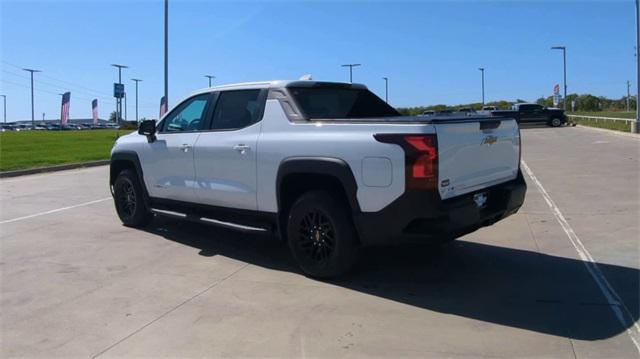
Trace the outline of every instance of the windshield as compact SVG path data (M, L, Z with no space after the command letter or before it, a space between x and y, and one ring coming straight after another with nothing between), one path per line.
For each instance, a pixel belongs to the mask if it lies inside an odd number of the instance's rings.
M324 87L322 88L290 88L290 92L304 116L308 119L353 119L389 117L400 116L398 112L370 91L365 89L352 89Z

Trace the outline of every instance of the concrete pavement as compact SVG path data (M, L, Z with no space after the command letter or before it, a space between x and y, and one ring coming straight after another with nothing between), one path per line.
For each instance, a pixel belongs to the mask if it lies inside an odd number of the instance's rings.
M305 278L295 266L285 247L265 237L165 219L156 220L146 231L121 226L114 211L107 188L108 168L102 167L0 180L1 357L95 357L170 356L174 357L231 356L321 357L354 356L417 357L509 357L626 358L639 356L633 323L638 323L639 292L640 140L576 128L532 128L523 130L524 160L543 189L526 175L529 187L525 206L518 214L439 249L419 246L365 250L354 274L336 281L322 282ZM611 301L552 209L550 198L621 302ZM623 311L626 323L615 314Z

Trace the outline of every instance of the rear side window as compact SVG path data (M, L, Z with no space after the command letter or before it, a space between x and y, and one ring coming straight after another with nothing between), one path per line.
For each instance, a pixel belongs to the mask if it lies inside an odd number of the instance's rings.
M401 116L396 110L374 94L368 90L364 89L329 88L325 87L321 88L289 88L290 93L294 99L304 116L308 119L352 119Z
M212 122L212 129L224 130L229 129L238 129L246 127L254 123L259 121L261 114L260 90L241 90L237 91L225 91L220 93L215 109Z

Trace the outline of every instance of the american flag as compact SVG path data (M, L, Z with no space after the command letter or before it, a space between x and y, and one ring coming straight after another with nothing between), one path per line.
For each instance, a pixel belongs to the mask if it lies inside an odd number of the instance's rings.
M164 96L161 98L160 105L160 116L158 117L162 118L162 117L167 111L167 106L166 99Z
M65 92L62 97L61 114L61 123L62 125L66 125L69 119L70 99L70 92Z
M92 111L93 123L94 125L98 125L98 117L99 119L98 110L98 101L99 100L95 99L93 100L92 101Z

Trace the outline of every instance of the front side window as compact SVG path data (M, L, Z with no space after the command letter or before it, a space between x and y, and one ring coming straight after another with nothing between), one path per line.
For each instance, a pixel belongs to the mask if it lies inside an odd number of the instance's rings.
M290 92L301 110L307 119L344 119L355 118L359 119L368 118L390 117L401 116L396 110L370 91L365 89L359 89L322 87L318 88L308 87L290 88Z
M168 117L164 119L164 127L163 132L175 132L196 131L201 130L204 122L204 113L210 94L204 94L192 98L188 100L171 113Z
M254 123L259 121L261 114L261 109L260 96L261 90L240 90L236 91L225 91L220 93L215 109L212 122L212 129L223 130L244 128Z

